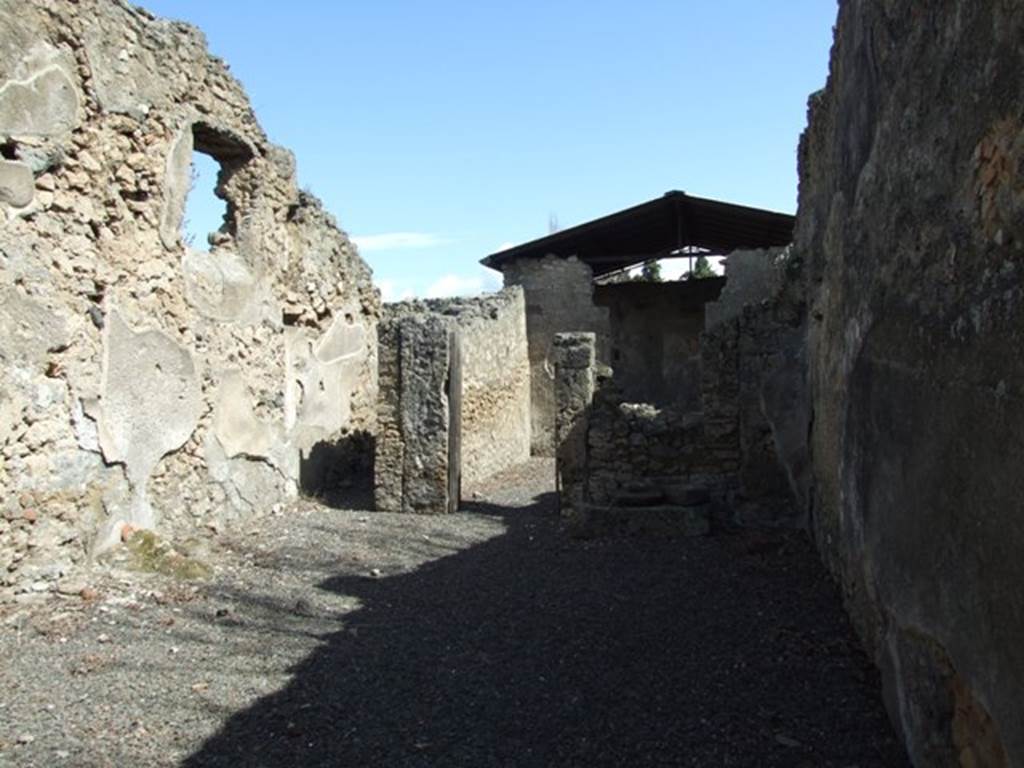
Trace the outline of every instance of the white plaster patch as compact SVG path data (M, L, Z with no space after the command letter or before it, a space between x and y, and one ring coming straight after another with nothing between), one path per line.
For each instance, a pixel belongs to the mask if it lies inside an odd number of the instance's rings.
M273 426L259 420L251 405L249 396L241 371L231 370L224 373L218 392L214 422L214 432L228 459L240 456L270 457L272 448L276 441Z
M108 311L105 329L99 427L99 444L107 461L124 464L133 490L131 522L140 527L153 527L155 520L146 492L146 484L154 468L164 455L179 448L188 440L198 423L201 407L199 382L191 354L163 332L155 330L133 331L122 319L115 308Z
M45 137L61 136L71 132L79 124L80 108L80 99L76 85L62 67L56 64L52 64L23 80L10 80L0 87L0 135L25 135Z

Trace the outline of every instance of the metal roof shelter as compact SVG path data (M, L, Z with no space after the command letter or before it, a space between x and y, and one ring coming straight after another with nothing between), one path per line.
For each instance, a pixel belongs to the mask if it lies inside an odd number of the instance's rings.
M500 271L507 262L522 258L538 258L551 254L563 257L576 256L590 266L595 276L612 273L643 262L656 259L705 255L725 255L737 249L785 246L792 242L795 218L790 215L692 196L680 191L670 191L661 197L490 255L481 260L482 264Z

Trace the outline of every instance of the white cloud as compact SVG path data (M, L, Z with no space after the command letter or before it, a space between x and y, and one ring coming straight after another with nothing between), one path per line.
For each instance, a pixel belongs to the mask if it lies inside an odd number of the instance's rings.
M415 293L410 287L400 287L393 280L387 279L376 280L377 286L381 290L382 301L389 302L404 301L415 297Z
M420 249L436 247L450 243L451 241L432 233L412 232L394 232L371 235L357 236L351 238L361 251L365 252L407 249Z
M492 270L481 268L475 275L463 275L452 273L444 275L429 285L425 292L425 298L439 298L455 296L468 296L497 290L501 288L501 280L500 275Z
M664 280L678 280L690 267L690 262L689 258L681 257L661 260L662 272L662 276ZM714 272L719 275L724 274L723 257L713 256L708 258L711 267ZM635 273L639 274L641 268L636 268Z

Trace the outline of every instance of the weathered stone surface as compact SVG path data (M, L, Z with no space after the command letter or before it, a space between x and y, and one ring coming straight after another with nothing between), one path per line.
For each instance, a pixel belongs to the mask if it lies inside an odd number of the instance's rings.
M84 38L86 55L93 72L94 85L101 106L106 112L126 114L141 121L152 107L166 100L176 86L180 87L181 81L167 73L164 77L153 77L162 64L157 58L172 49L180 33L173 21L153 20L140 30L134 23L133 13L126 8L120 8L115 5L103 16L95 19L86 27ZM197 30L190 30L200 44L205 46L205 41Z
M176 248L181 238L181 225L191 184L191 167L194 144L194 134L192 124L186 124L177 134L166 157L164 180L164 198L160 216L160 238L166 248ZM186 260L191 256L190 249L186 249Z
M171 537L178 528L225 524L269 509L297 493L304 459L316 444L336 444L351 432L375 430L377 294L355 249L315 198L297 189L293 156L266 140L244 93L222 62L208 55L202 35L186 25L161 21L125 3L93 0L70 3L0 2L0 138L5 150L0 175L17 174L0 197L0 485L19 494L4 501L19 515L28 508L72 527L73 541L45 537L29 558L21 526L0 532L0 556L6 579L16 590L29 579L26 563L46 574L47 563L78 562L124 519L155 522ZM221 167L215 192L226 201L227 216L207 252L185 248L180 232L193 152L208 153Z
M402 432L405 437L405 470L403 474L403 511L422 513L448 512L449 424L449 399L446 386L448 379L453 337L449 324L435 316L407 317L400 321L402 337L401 348L403 402L416 405L411 408L403 408L401 415Z
M254 273L241 255L230 251L206 252L186 247L182 263L186 295L193 307L204 317L218 322L248 324L273 319L274 302L266 281Z
M374 462L374 502L376 510L389 511L400 511L402 507L404 460L404 442L401 426L401 356L399 323L388 320L386 315L378 326L378 383L377 428Z
M181 447L197 427L201 406L199 379L190 353L167 335L155 330L133 331L125 323L115 309L106 318L99 426L99 443L107 462L124 464L134 491L133 511L129 522L137 527L152 528L156 521L146 493L149 477L159 460L166 454Z
M593 299L594 289L592 272L588 266L573 256L567 259L550 256L541 259L519 259L503 267L504 285L521 286L525 295L530 368L531 434L532 452L536 455L554 456L555 447L554 428L556 406L553 392L554 366L552 345L556 333L571 332L591 332L596 334L596 358L604 365L609 365L609 320L607 307L595 307Z
M595 364L595 350L596 338L594 333L560 333L555 335L553 345L553 355L556 368L560 367L564 369L592 369Z
M721 323L740 316L747 306L755 307L777 296L781 290L785 275L784 269L786 249L775 248L731 252L725 262L726 283L718 299L706 306L705 326L709 330Z
M593 303L608 309L610 338L607 363L611 365L615 381L627 400L694 411L701 408L700 335L705 326L705 307L719 295L725 282L721 277L700 280L655 282L631 281L595 285Z
M214 432L228 459L243 456L268 458L275 445L282 437L275 433L273 425L260 420L253 407L241 371L236 370L227 372L222 375L215 413Z
M70 133L79 123L79 95L77 85L60 65L52 63L24 80L9 80L0 86L0 136L26 136L55 137ZM5 9L5 18L9 17Z
M806 260L810 294L809 369L813 408L811 443L814 470L813 527L821 550L843 587L855 623L884 672L891 712L917 765L1024 765L1024 518L1021 514L1024 417L1024 304L1020 266L1024 248L1024 50L1024 5L996 0L929 4L852 0L841 4L828 86L811 100L811 121L800 148L801 176L796 255Z
M384 305L387 318L397 318L407 314L435 314L454 324L459 329L462 356L461 427L461 477L464 494L471 494L480 482L497 472L526 460L530 451L530 408L529 369L523 291L517 287L478 297L411 301ZM390 369L380 375L389 382L380 386L391 386L401 378L398 372L393 373ZM394 337L381 337L381 346L395 342ZM382 392L381 407L387 409L388 396ZM378 450L387 454L391 449L378 442Z
M382 358L380 374L380 426L378 456L375 468L375 502L378 510L410 513L441 514L449 511L449 447L450 433L448 379L453 343L457 343L453 321L433 313L401 313L393 317L386 317L380 327Z
M584 516L589 497L587 485L589 416L595 389L595 354L596 338L594 333L560 333L555 335L553 346L555 373L554 385L556 470L561 514L579 521Z
M0 160L0 204L6 204L18 208L26 206L32 202L35 192L35 181L31 168L23 163L14 161Z
M67 346L71 337L67 324L62 318L15 286L0 287L0 322L6 334L0 352L5 362L12 366L16 364L35 366L43 364L49 352Z
M599 378L589 415L589 426L587 432L586 497L591 505L606 506L614 504L632 487L651 484L659 488L682 486L688 488L701 487L713 492L716 498L723 501L730 497L739 465L739 452L734 429L723 438L707 431L705 412L684 413L675 408L657 408L653 405L624 402L622 393L608 376Z
M733 433L739 453L738 490L733 501L735 522L752 525L804 527L809 503L810 463L806 440L810 416L806 356L806 316L803 285L797 264L788 252L757 251L743 254L727 263L727 284L720 301L707 305L708 327L701 339L705 375L715 380L704 385L705 405L722 440ZM739 286L735 291L728 288L735 280Z

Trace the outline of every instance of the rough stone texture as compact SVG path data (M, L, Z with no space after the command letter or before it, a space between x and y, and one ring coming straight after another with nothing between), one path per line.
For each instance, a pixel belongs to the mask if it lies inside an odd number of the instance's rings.
M461 432L463 489L471 494L481 482L497 472L525 461L530 455L530 385L524 297L521 289L512 287L501 292L476 298L439 302L439 310L453 317L458 325L462 342L462 373L463 379Z
M378 511L429 514L442 514L451 511L449 487L450 409L448 383L452 346L458 342L454 321L430 312L405 313L388 311L379 326L380 355L377 454L375 464L375 506Z
M580 375L573 367L574 335L566 335L563 349L556 335L555 354L565 358L564 371L556 376L558 471L563 480L563 505L574 510L585 507L592 511L627 503L639 486L656 495L655 503L679 490L702 488L712 493L720 511L737 524L802 526L809 473L806 446L808 410L805 380L802 282L791 278L776 264L780 278L763 287L766 293L754 305L749 304L702 335L705 302L722 292L722 280L700 281L689 286L616 284L597 287L596 300L611 307L612 355L618 345L634 349L619 360L628 370L601 373L593 402L581 416L575 393ZM691 345L697 359L680 368L660 356L645 355L643 346L664 348L666 339L674 334ZM666 405L635 401L636 391L651 392L651 379L685 388L689 376L691 393ZM582 448L573 440L573 426L587 433ZM674 312L683 316L684 323L661 322ZM742 258L733 271L744 271Z
M15 74L0 87L0 115L3 115L5 130L9 135L46 137L59 137L76 127L80 118L80 92L66 67L70 60L60 56L60 52L43 45L39 51L18 51L11 45L4 45L5 75ZM20 81L16 74L20 65L33 74ZM18 32L12 32L9 39L11 44ZM40 43L29 33L28 38L33 43Z
M306 458L315 446L343 440L349 431L374 429L376 396L376 321L380 304L363 261L316 199L297 190L293 157L268 141L226 65L208 55L201 33L184 24L162 21L120 0L0 2L0 282L0 487L5 488L0 529L0 589L5 597L68 571L125 521L168 528L221 527L240 516L259 513L296 493ZM180 233L193 150L208 153L222 166L215 191L228 205L224 223L205 252L186 247Z
M850 0L841 4L827 90L812 98L810 127L802 140L800 202L795 251L807 260L810 295L809 368L813 402L814 532L826 560L843 585L849 611L884 672L891 713L902 731L916 765L1024 765L1024 534L1022 457L1024 453L1024 291L1021 272L1024 236L1024 4L1002 0L921 3Z
M763 249L734 251L725 259L725 285L717 299L706 306L706 327L710 329L722 322L739 316L747 305L759 305L762 301L769 300L780 292L785 275L784 267L786 255L789 249L771 248Z
M554 456L554 426L555 422L553 342L555 333L574 332L593 332L596 337L596 353L598 362L609 366L609 328L608 309L594 306L593 295L594 289L592 272L588 266L574 257L546 256L540 259L518 259L503 267L504 285L523 287L526 305L526 325L529 349L531 417L531 450L534 455Z
M609 378L601 377L599 382L589 419L587 469L587 496L594 506L613 506L622 494L638 483L708 488L724 501L728 498L738 466L738 452L735 445L706 440L704 415L699 411L688 413L669 407L659 409L652 405L624 402L621 391Z
M99 446L108 462L123 464L134 493L129 521L138 527L152 528L156 521L146 491L148 479L163 456L181 447L196 429L201 411L201 390L191 354L168 335L156 330L134 331L125 324L116 309L111 308L106 320L100 397L93 414L97 421Z
M462 356L461 427L462 482L465 493L472 493L483 480L502 470L525 461L530 456L530 399L529 368L523 291L516 286L499 292L476 297L409 301L385 305L386 318L396 318L409 314L434 314L457 327L460 335ZM395 337L381 336L381 345L390 344ZM388 382L399 380L389 373Z
M729 262L728 282L719 302L707 304L709 326L700 339L703 357L705 408L723 438L732 434L739 452L738 491L733 501L735 521L742 524L805 527L810 479L807 436L810 413L806 368L806 312L798 264L776 254L766 267L765 259L773 253L756 251ZM728 290L734 280L741 286L736 291Z
M685 410L699 410L701 406L700 359L700 335L705 326L705 305L719 296L726 281L720 278L691 281L611 283L594 287L594 304L609 308L610 360L616 382L631 402L645 402L660 406L672 405Z
M556 471L561 515L578 519L583 514L587 501L587 443L589 427L589 415L595 387L595 353L596 339L593 333L556 334L553 347L555 369L554 396L556 405L555 422Z
M6 204L14 208L21 208L30 204L35 197L35 181L31 168L24 163L13 161L1 160L0 165L0 204Z

